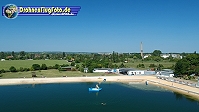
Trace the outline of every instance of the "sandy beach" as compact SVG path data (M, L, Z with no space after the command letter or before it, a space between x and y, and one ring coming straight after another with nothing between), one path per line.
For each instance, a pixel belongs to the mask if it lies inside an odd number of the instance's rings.
M169 90L187 95L194 98L194 99L199 100L199 88L192 87L187 85L180 84L156 78L155 76L95 76L93 77L68 77L50 78L26 78L8 79L0 79L0 85L11 85L28 84L34 84L51 83L62 83L79 82L103 82L104 79L106 79L106 81L113 82L148 82L148 84L151 84L165 88Z

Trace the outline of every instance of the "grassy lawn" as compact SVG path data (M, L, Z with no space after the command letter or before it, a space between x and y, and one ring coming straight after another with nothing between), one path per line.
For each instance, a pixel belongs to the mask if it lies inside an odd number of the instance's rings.
M60 71L53 69L49 70L45 70L37 71L19 72L13 73L9 72L0 74L2 79L5 78L24 78L22 77L31 78L32 76L32 72L35 72L38 78L41 78L42 76L49 77L61 77L65 76L70 77L75 77L90 76L106 76L104 75L109 76L115 76L118 74L114 74L100 73L82 73L78 71Z
M56 64L70 64L65 60L8 60L4 61L0 61L0 71L1 69L8 70L9 70L10 67L13 66L17 69L19 69L21 67L25 68L29 68L33 65L31 64L41 64L39 65L44 64L46 64L48 66L54 66Z
M160 64L161 64L165 67L164 68L172 67L170 66L175 65L175 62L161 61L162 62L150 61L142 61L144 62L140 61L133 61L135 62L130 61L129 63L124 63L124 65L126 65L128 67L133 68L137 68L137 67L137 65L142 64L146 65L145 66L145 68L138 68L139 69L148 69L150 64L155 64L156 66ZM117 63L115 64L119 65L122 63Z
M18 69L21 67L25 68L29 68L33 65L31 64L45 64L48 66L53 66L56 64L67 64L71 65L65 60L8 60L4 61L0 61L0 69L9 70L10 67L13 66L17 69ZM47 70L35 71L35 72L38 78L43 76L48 77L61 77L65 76L69 77L86 76L98 76L107 75L105 76L112 75L117 75L115 74L96 73L82 73L78 71L61 71L50 69L52 70ZM123 64L130 68L145 69L149 69L149 65L152 64L159 65L157 64L161 64L165 67L164 68L170 67L175 64L175 62L161 61L162 62L150 61L143 61L143 62L139 60L137 61L132 61L132 60L128 62L130 63L125 63ZM29 72L19 72L13 73L9 72L0 74L0 78L20 78L24 77L28 78L32 77L32 71L27 71ZM145 66L145 68L137 68L138 63L139 64L144 64ZM122 63L117 63L115 64L119 65Z

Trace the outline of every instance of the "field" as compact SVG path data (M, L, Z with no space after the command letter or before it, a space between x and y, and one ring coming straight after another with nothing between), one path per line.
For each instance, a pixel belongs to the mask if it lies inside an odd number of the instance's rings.
M78 71L60 71L52 69L48 70L33 71L23 72L18 72L14 73L8 72L0 74L0 78L24 78L24 77L28 78L32 77L33 72L35 72L38 78L39 77L61 77L65 76L70 77L75 77L80 76L78 77L85 76L92 76L113 75L117 75L115 74L97 73L82 73ZM5 61L0 61L0 69L9 70L10 67L13 66L17 69L18 69L21 67L25 68L29 68L33 65L31 64L45 64L48 66L53 66L56 64L69 64L70 66L70 63L65 60L7 60ZM151 64L155 64L157 66L158 64L162 64L164 67L165 68L170 67L176 63L174 62L169 62L161 61L163 62L147 61L143 61L145 62L139 61L131 61L128 63L124 63L125 66L129 68L146 69L144 70L149 69L149 65ZM137 68L138 63L139 64L144 64L145 66L145 68ZM119 65L122 63L116 63L115 64Z
M64 76L71 77L75 77L90 76L115 76L118 74L114 74L100 73L82 73L78 71L60 71L53 69L49 70L44 70L36 71L21 72L17 72L13 73L9 72L1 74L0 74L2 79L5 78L31 78L33 73L34 72L36 72L35 73L38 78L47 77L66 77Z
M17 69L19 69L21 67L25 68L29 68L33 65L31 64L46 64L48 66L54 66L56 64L60 64L58 65L65 64L69 64L70 66L70 63L65 60L8 60L4 61L0 61L0 71L1 69L8 70L9 70L10 67L13 66ZM144 64L145 66L145 68L138 68L139 69L148 69L150 64L154 64L157 65L161 64L165 67L164 68L172 67L170 66L175 65L175 62L161 61L162 62L150 61L143 61L143 62L139 60L138 61L134 61L130 60L129 63L125 63L123 64L130 68L137 68L137 66L139 64ZM117 63L115 64L119 65L122 63Z
M175 62L162 61L158 62L154 61L142 61L144 62L140 61L129 61L129 63L125 63L123 64L130 68L137 68L137 67L137 65L142 64L144 64L145 68L138 68L139 69L149 69L150 64L153 64L157 66L160 64L161 64L165 67L162 68L168 68L176 64L175 63ZM120 65L122 63L117 63L117 65Z
M21 67L25 68L29 68L33 65L31 64L41 64L39 65L44 64L46 64L48 66L54 66L56 64L70 64L65 60L8 60L4 61L0 61L0 71L1 69L8 70L9 70L10 67L13 66L17 69L19 69Z

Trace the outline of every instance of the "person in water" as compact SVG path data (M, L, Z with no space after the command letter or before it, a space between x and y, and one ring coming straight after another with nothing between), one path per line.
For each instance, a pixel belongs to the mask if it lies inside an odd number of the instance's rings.
M97 85L96 83L96 88L99 89L98 83Z

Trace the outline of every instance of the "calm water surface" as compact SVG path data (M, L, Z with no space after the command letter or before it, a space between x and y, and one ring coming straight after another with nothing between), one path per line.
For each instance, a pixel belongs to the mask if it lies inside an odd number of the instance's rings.
M90 87L94 87L96 83L73 83L51 84L24 85L6 86L0 86L0 112L199 112L199 102L186 98L182 95L165 90L152 85L136 84L128 84L110 83L106 82L99 85L103 88L101 92L89 92L88 89Z

